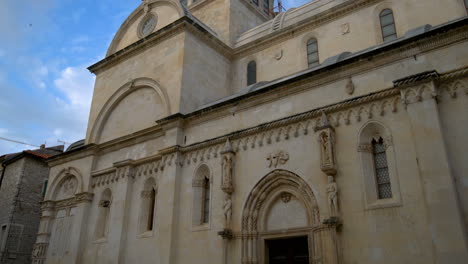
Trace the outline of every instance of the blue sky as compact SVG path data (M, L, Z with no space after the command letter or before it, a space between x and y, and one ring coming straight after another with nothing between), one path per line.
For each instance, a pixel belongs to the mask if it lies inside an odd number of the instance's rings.
M94 83L94 77L86 68L103 58L113 36L127 16L140 4L140 0L0 0L0 89L0 137L8 138L36 145L45 144L51 146L60 144L57 140L72 142L84 138L87 126L87 122ZM0 155L35 148L0 140ZM284 7L298 6L309 1L305 0L283 0Z

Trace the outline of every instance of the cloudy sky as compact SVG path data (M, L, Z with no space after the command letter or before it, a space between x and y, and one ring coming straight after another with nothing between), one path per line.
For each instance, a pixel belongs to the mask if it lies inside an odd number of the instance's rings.
M94 77L86 68L103 58L109 44L121 24L132 11L142 0L5 0L0 0L0 84L0 137L12 139L36 145L45 144L51 146L61 144L57 141L73 142L85 137L94 81ZM35 147L22 145L0 140L0 155ZM309 0L282 0L286 8L301 5Z

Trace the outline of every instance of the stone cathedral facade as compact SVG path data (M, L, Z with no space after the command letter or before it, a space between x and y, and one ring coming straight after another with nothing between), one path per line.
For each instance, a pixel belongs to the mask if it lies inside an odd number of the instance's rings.
M316 0L284 12L271 12L274 2L263 0L202 0L183 2L175 0L146 0L130 15L115 35L105 58L88 68L97 76L85 142L48 161L50 168L48 189L43 202L40 229L33 252L33 263L126 263L191 264L214 263L230 264L299 263L322 264L353 263L465 263L468 259L468 33L467 0Z

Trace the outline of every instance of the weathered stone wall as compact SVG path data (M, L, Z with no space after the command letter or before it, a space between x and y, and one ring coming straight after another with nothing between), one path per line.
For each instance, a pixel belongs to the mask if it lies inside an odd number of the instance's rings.
M5 212L1 214L0 225L8 224L9 239L4 239L4 254L8 249L8 253L4 255L1 263L10 264L30 263L32 249L35 242L40 220L40 203L42 200L42 189L48 176L48 168L45 163L29 157L24 157L19 160L7 165L5 176L0 193L0 211Z
M23 172L24 158L11 164L5 168L5 172L4 177L0 191L0 212L2 212L0 215L0 226L7 225L7 234L10 227L10 223L15 207L15 202L17 198L18 192L18 185L20 181ZM5 251L9 246L8 242L6 237L2 237L3 241L0 245L2 248L0 249L2 260L7 261L9 256Z

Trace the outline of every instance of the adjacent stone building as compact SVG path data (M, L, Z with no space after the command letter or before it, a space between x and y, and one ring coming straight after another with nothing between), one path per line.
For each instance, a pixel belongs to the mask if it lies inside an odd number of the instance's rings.
M18 153L4 155L0 157L0 237L0 264L23 264L31 263L31 254L38 230L41 215L40 204L45 193L49 173L49 169L45 160L63 152L63 146L57 146L32 150L28 150Z
M352 264L389 263L440 263L463 264L468 260L467 232L468 224L468 139L468 32L467 1L460 0L317 0L281 13L271 12L272 0L204 0L181 2L174 0L146 0L131 14L116 34L104 59L88 68L97 75L86 137L83 145L49 160L50 182L42 207L41 226L33 254L33 263L121 263L200 264L205 263L254 264L275 263Z

